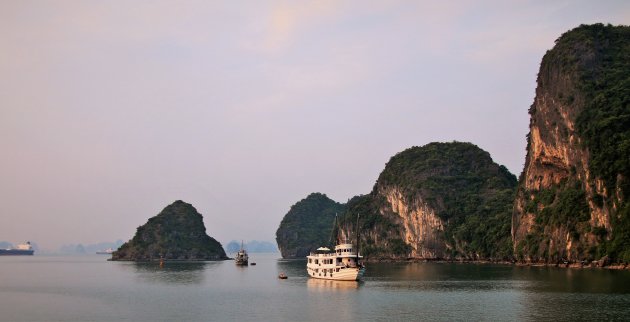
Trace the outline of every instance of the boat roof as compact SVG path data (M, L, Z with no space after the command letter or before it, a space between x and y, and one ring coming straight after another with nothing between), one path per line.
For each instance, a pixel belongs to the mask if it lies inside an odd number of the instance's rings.
M319 251L330 251L330 249L326 247L320 247L316 250Z

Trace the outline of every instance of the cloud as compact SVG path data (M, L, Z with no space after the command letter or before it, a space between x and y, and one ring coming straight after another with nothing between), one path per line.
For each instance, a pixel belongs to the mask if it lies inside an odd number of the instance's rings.
M247 24L252 36L247 38L244 42L244 47L262 54L271 55L280 55L289 50L303 33L310 29L315 28L324 23L338 14L339 5L335 2L331 1L299 2L273 2L269 7L263 7L253 21Z

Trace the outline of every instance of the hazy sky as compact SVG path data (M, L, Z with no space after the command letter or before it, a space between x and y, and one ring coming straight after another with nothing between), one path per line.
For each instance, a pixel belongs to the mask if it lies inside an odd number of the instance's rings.
M388 159L404 149L437 141L469 141L490 152L494 160L520 175L524 161L529 107L533 100L540 59L562 33L583 23L630 24L630 1L283 1L0 1L0 239L16 243L31 239L45 249L55 249L66 243L91 243L131 238L137 227L178 198L192 204L203 214L208 234L224 243L232 239L274 240L279 222L291 205L313 192L321 192L338 201L369 192Z

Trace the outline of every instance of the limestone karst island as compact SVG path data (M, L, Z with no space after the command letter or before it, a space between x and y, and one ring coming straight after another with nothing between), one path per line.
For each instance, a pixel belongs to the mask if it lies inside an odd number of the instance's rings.
M293 205L282 220L276 233L276 239L283 258L298 258L329 242L335 212L342 226L349 231L361 230L361 253L371 260L433 259L503 261L571 266L602 266L625 267L630 263L630 94L630 27L596 24L581 26L563 34L543 57L538 75L535 99L529 111L530 119L525 166L518 180L504 167L493 162L490 155L472 143L434 143L408 149L393 156L382 171L370 193L354 197L343 204L329 199L325 194L314 193ZM357 214L363 216L358 227L354 220Z
M221 244L213 238L207 235L202 215L190 204L178 200L165 208L157 215L149 219L147 223L137 228L136 235L112 254L112 261L144 261L167 260L190 261L223 260L228 258Z

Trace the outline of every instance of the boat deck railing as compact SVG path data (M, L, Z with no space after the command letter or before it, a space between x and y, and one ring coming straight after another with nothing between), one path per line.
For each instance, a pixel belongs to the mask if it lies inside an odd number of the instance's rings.
M355 253L345 253L341 254L333 253L315 253L311 252L309 256L326 257L355 257L358 255Z

